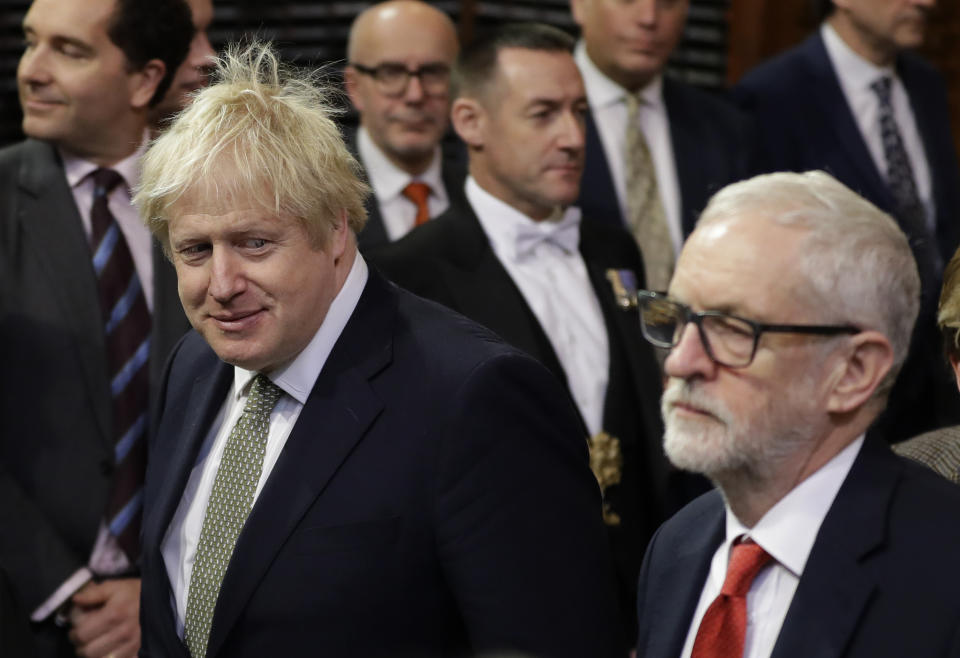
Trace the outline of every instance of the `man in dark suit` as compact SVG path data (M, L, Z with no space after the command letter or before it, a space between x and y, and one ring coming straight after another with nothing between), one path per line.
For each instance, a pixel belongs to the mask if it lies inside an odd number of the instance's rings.
M748 73L734 90L737 101L753 117L763 145L762 164L765 171L824 169L896 218L911 242L920 268L923 302L910 356L887 408L875 431L891 442L952 422L959 421L952 383L939 355L935 311L943 264L949 260L960 239L960 171L952 138L945 85L930 65L906 50L921 45L931 2L902 3L891 0L834 3L825 0L826 21L806 41Z
M572 408L550 372L475 323L397 288L369 269L356 249L355 234L363 225L365 185L326 110L328 101L307 79L281 78L270 47L257 44L228 54L218 82L203 91L146 156L139 204L175 263L182 301L195 330L178 345L170 362L157 437L151 445L145 503L142 613L143 655L168 657L298 655L361 656L456 656L498 652L548 656L617 656L612 573L602 530L601 501Z
M360 127L348 134L348 144L364 168L367 180L375 193L367 201L368 223L358 237L360 250L388 243L401 237L414 227L440 214L452 205L460 205L465 171L465 158L462 147L455 139L444 139L448 127L450 70L459 48L454 24L446 14L419 0L391 0L374 5L359 14L352 25L348 43L348 63L344 72L345 87L360 120Z
M960 577L943 568L960 551L960 490L930 471L894 455L886 444L864 434L882 408L906 353L919 304L919 276L907 239L890 217L823 172L769 174L729 186L712 198L682 252L668 296L640 292L642 329L652 343L672 349L664 364L669 378L663 401L666 454L676 466L707 475L719 487L690 504L665 524L652 539L640 575L638 654L649 658L704 656L859 658L960 655Z
M679 503L675 482L659 445L662 431L657 404L661 374L651 349L640 339L634 302L637 285L643 282L642 262L635 243L621 227L580 221L580 211L570 205L576 198L583 166L586 101L580 76L571 54L574 43L568 35L543 25L521 25L502 29L476 41L462 53L455 72L458 86L453 106L453 125L470 149L470 176L466 186L467 208L451 210L397 242L371 254L372 261L401 286L446 305L483 324L545 364L564 384L575 402L591 446L592 464L605 495L605 518L618 570L621 604L627 628L632 628L636 581L642 552L653 531Z
M148 108L165 94L170 75L184 58L192 33L189 9L182 0L34 0L23 22L25 47L17 72L26 141L0 151L0 342L3 352L0 386L0 515L5 529L0 544L0 562L7 571L21 610L31 616L39 655L134 655L139 643L138 613L139 579L135 577L140 513L138 489L142 482L151 385L158 383L166 353L188 326L177 303L175 275L140 223L128 191L138 182L138 158L146 144ZM112 191L97 192L100 171L115 178Z
M584 78L590 108L586 133L586 164L578 204L589 219L628 227L637 239L647 267L649 287L665 289L675 257L710 195L725 185L753 173L753 135L737 110L716 96L663 76L668 58L681 37L689 6L689 0L571 0L572 13L583 34L574 56ZM633 181L643 181L650 192L636 192ZM660 230L651 233L645 223L660 224Z

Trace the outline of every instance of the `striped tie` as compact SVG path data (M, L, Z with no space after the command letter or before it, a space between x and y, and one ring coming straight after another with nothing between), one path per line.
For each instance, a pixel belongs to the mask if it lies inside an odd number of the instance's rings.
M97 278L104 325L112 399L116 470L106 512L108 528L132 563L140 555L139 538L146 445L145 439L149 390L148 371L151 319L127 243L108 205L110 192L124 180L116 171L98 168L92 175L95 188L91 214L93 263Z

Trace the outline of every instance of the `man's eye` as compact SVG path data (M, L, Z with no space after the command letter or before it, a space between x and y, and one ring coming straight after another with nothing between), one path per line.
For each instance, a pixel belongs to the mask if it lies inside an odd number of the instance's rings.
M260 249L267 245L267 240L256 238L252 238L247 240L243 243L247 248Z
M179 254L186 259L195 259L205 254L210 248L210 244L196 244L187 246L178 250Z

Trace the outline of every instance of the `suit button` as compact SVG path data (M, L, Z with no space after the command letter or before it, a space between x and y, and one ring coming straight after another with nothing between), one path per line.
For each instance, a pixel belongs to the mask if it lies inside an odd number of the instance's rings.
M114 465L112 461L108 459L105 459L100 462L100 470L103 476L111 476L114 470Z

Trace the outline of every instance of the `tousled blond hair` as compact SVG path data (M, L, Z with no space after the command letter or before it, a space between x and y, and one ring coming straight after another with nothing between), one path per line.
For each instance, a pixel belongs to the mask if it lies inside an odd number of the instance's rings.
M241 200L254 202L267 211L301 220L315 246L323 247L343 211L354 234L362 229L366 220L364 201L370 189L363 181L359 164L347 149L332 116L338 113L329 100L333 92L319 81L318 72L307 73L283 65L271 44L255 41L246 46L234 44L217 61L213 84L199 92L143 157L141 179L134 199L146 224L169 253L169 219L177 204L187 199L202 209L203 199L213 195L217 201Z

